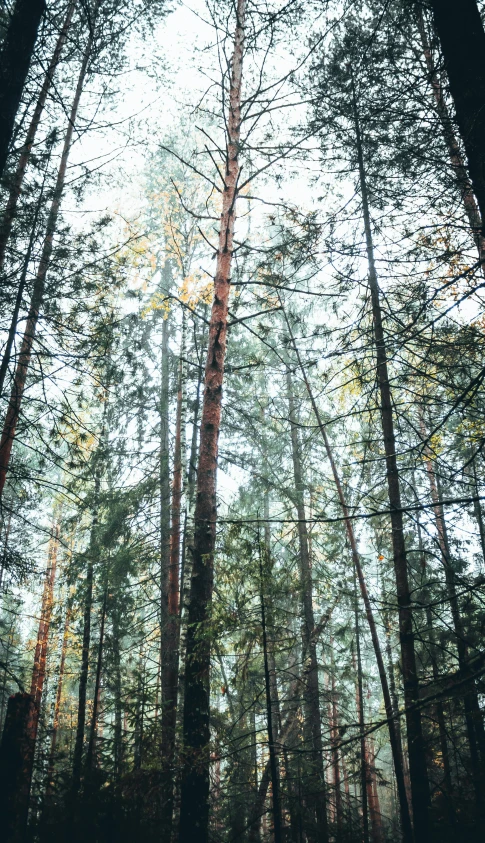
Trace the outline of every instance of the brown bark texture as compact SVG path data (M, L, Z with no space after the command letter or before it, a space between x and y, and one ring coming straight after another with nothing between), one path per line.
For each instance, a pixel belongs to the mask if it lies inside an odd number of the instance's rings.
M236 10L236 25L230 75L226 162L214 291L210 322L200 435L191 592L187 630L183 727L184 753L181 790L180 827L180 843L207 843L209 827L209 777L210 749L209 710L210 632L216 517L216 483L218 440L220 424L230 282L233 253L233 240L239 169L239 150L241 126L241 91L244 45L246 0L238 0Z

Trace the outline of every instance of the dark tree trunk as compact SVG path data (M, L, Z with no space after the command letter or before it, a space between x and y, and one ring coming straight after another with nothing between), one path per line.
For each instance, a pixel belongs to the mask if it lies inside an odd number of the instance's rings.
M360 781L362 805L362 821L363 843L369 843L369 824L367 790L367 783L368 773L366 753L365 722L363 691L362 661L361 656L360 628L355 573L354 576L354 605L355 627L356 653L356 659L353 651L354 671L356 678L356 706L357 710L360 734Z
M209 693L211 615L216 517L216 484L218 440L220 424L223 377L226 346L228 307L239 165L238 161L241 123L241 90L246 0L238 0L236 12L237 18L230 79L227 150L214 293L210 323L201 424L191 590L186 642L185 687L183 725L184 752L181 789L180 828L180 843L207 843L209 828L209 768L210 762Z
M405 843L412 843L413 835L405 784L405 778L402 747L398 722L395 718L397 712L394 710L372 607L358 549L352 522L328 436L324 425L297 345L295 341L290 322L282 304L283 312L291 341L301 371L324 444L326 453L330 464L340 504L345 522L346 530L351 549L354 566L357 573L362 598L364 605L379 674L388 724L389 735L396 779L402 827Z
M7 29L0 56L0 177L3 175L13 136L15 122L28 72L31 62L40 22L45 9L45 0L17 0Z
M107 585L105 587L102 606L99 637L95 684L93 699L93 706L91 718L90 733L86 757L86 773L88 777L96 763L96 749L97 727L102 668L103 662L104 636L106 613L108 590Z
M58 220L61 199L64 188L68 161L77 114L92 48L93 36L91 32L84 54L73 101L70 112L53 198L48 217L43 248L33 289L25 330L15 371L11 393L0 442L0 498L4 488L24 390L33 347L40 310L43 303L46 279L53 248L53 242Z
M443 566L456 639L459 666L464 676L470 672L467 665L468 657L468 648L456 590L455 574L452 561L446 524L437 477L434 470L430 448L426 444L424 452L436 527ZM476 687L472 687L463 697L466 724L476 801L477 819L480 824L485 818L485 785L484 778L485 740L482 717ZM427 442L426 431L421 411L420 412L420 427L422 439Z
M352 78L352 90L357 150L367 252L376 355L376 372L380 401L380 412L385 453L394 563L399 622L402 668L404 690L414 826L415 843L428 843L429 830L428 811L430 799L426 760L426 754L419 703L419 685L416 662L412 604L408 575L399 473L397 463L393 411L388 370L386 342L383 325L379 289L375 264L372 231L360 125L354 84Z
M450 90L455 106L457 121L467 156L469 172L474 192L480 211L482 223L482 234L485 234L483 227L485 218L485 34L476 0L460 0L459 6L454 0L430 0L435 28L439 39L450 86Z
M273 821L274 843L282 843L282 828L279 767L275 742L277 738L277 723L274 724L275 712L271 689L272 684L268 654L268 643L266 617L265 590L265 580L268 578L264 576L262 553L260 548L259 570L260 576L260 596L263 652L267 726L270 772L272 789Z
M9 195L0 227L0 272L3 267L6 247L16 213L24 176L27 168L37 132L49 92L51 88L55 71L59 62L71 23L77 0L70 0L63 25L61 29L48 67L44 79L24 142L21 148L18 163L10 185Z
M183 428L185 424L184 409L185 318L183 314L181 346L179 363L172 491L172 524L170 540L170 551L164 626L162 632L164 641L162 655L161 683L162 771L162 826L167 840L171 841L174 803L174 782L175 742L177 715L177 703L179 660L179 651L180 577L180 557L182 482L183 466L182 447L184 439Z
M94 563L97 552L98 504L101 478L101 467L97 465L95 477L94 500L90 540L88 552L89 554L86 572L84 606L82 655L79 682L77 723L72 770L72 799L76 799L80 788L86 717L87 684L88 680L91 637L91 619L93 596Z
M31 773L34 759L35 743L32 739L32 721L35 715L35 702L32 694L18 693L9 698L7 712L0 749L0 813L4 843L24 843L26 831L29 802Z
M417 16L418 28L429 77L438 115L442 125L444 138L452 165L456 183L477 249L482 266L482 272L485 272L485 238L482 231L482 218L473 191L473 187L467 172L465 163L443 93L442 87L435 68L421 9L417 9Z
M306 835L310 841L328 841L328 831L326 805L326 791L323 764L323 753L319 699L318 666L314 633L314 620L312 596L312 580L308 541L308 535L303 494L303 480L296 412L294 402L291 370L287 367L287 381L290 427L295 487L295 500L298 519L300 586L302 613L302 636L303 648L307 655L307 666L305 676L305 684L306 730L309 743L308 765L310 769L308 803L312 808Z

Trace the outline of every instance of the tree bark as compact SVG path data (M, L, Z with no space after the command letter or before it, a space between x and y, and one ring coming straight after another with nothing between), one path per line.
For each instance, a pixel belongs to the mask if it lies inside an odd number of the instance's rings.
M17 0L7 29L0 56L0 177L3 175L14 132L15 119L18 111L25 83L32 58L40 22L45 9L45 0Z
M5 251L15 217L24 177L48 95L51 88L55 71L59 62L71 23L77 0L70 0L67 9L65 18L43 81L25 139L20 151L20 155L15 172L10 182L9 195L0 227L0 272L3 268L5 257Z
M398 609L401 652L412 798L415 843L428 843L429 828L428 813L430 798L426 762L426 755L419 702L419 685L416 662L412 604L408 576L399 473L397 463L393 412L388 370L386 342L384 332L375 260L362 140L354 82L352 76L352 94L360 184L367 252L376 355L376 371L380 401L380 412L386 462L388 493L391 515L392 540Z
M476 0L460 0L459 11L454 0L430 0L435 28L438 36L449 81L450 91L454 101L457 121L467 156L470 177L481 214L482 232L484 236L485 206L485 34Z
M220 426L222 391L227 328L228 306L233 249L233 240L239 169L239 151L241 120L241 92L246 0L238 0L236 11L237 17L230 79L227 151L213 302L210 323L200 437L192 580L187 632L183 728L184 750L181 791L180 843L207 843L209 827L209 766L210 762L209 693L211 607L213 583L213 561L217 512L216 503L217 444Z

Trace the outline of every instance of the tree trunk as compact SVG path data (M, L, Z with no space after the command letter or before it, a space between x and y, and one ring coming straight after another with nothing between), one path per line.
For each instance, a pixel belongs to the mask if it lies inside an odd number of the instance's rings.
M55 71L60 60L61 55L71 24L73 15L77 0L70 0L67 9L65 18L56 43L52 57L48 66L25 139L20 151L20 155L15 172L9 184L9 195L0 227L0 272L3 267L6 247L16 213L24 176L27 168L37 132L49 92L51 88Z
M377 779L375 767L375 758L372 734L366 742L366 766L368 771L367 782L367 794L372 831L372 843L383 843L383 836L382 821L377 789Z
M454 101L457 121L467 156L469 171L474 193L480 210L483 234L485 234L483 227L485 219L485 34L476 0L461 0L458 10L455 0L430 0L435 28L439 39L450 86L450 91Z
M406 791L402 747L400 737L399 726L393 706L376 625L358 549L352 522L328 436L324 425L293 334L288 316L279 297L291 341L307 390L323 441L325 449L331 468L341 509L344 517L347 534L351 549L354 566L357 573L362 598L364 605L379 674L388 724L389 735L397 786L402 828L405 843L413 843L413 834Z
M43 302L46 278L53 249L53 241L57 225L62 194L64 189L67 166L77 114L93 43L93 31L91 31L83 58L73 102L71 108L53 197L47 222L45 238L36 276L18 360L15 371L11 393L0 442L0 498L4 488L24 390L41 306Z
M94 562L96 557L97 545L98 510L101 475L100 465L96 466L93 511L85 585L82 653L81 662L81 669L79 678L78 709L75 743L73 755L72 778L71 790L74 801L79 791L81 780L83 750L86 716L86 704L91 636L91 619L93 595Z
M356 654L352 651L354 673L356 677L356 706L357 710L360 734L360 781L362 805L362 817L363 843L369 843L369 824L367 790L368 767L366 753L365 722L362 667L359 618L355 574L354 572L354 605Z
M335 667L333 655L333 641L331 638L330 643L331 663L330 667L331 671L331 722L330 727L332 750L331 754L332 760L336 825L336 841L339 843L342 839L342 800L339 750L338 714L337 697L337 693L335 679Z
M226 166L213 301L211 315L201 424L196 506L191 593L188 617L185 675L185 690L183 723L184 751L181 792L180 827L180 843L205 843L208 839L210 738L209 719L210 632L216 516L216 501L217 445L220 425L222 390L227 328L228 305L239 166L238 162L241 121L241 90L246 0L238 0L236 13L237 17L230 81Z
M328 830L326 808L326 791L324 773L318 679L318 666L315 641L313 633L315 627L312 600L312 579L308 545L308 536L303 495L303 481L296 413L294 402L292 378L290 370L287 366L287 383L291 440L295 488L295 499L298 521L300 581L300 588L302 611L302 636L303 648L306 653L305 688L304 692L307 724L307 738L310 744L308 762L310 770L308 803L311 807L311 813L307 835L310 841L328 841Z
M412 604L408 575L399 475L396 456L396 447L391 392L388 372L386 342L383 327L380 297L375 261L362 141L354 83L352 77L352 89L357 151L367 253L377 363L376 370L380 400L380 411L386 461L388 492L391 515L392 540L398 609L402 667L404 691L414 826L415 843L428 843L428 826L429 788L426 763L426 755L419 701L419 689L414 640Z
M103 658L104 638L105 623L108 591L108 586L106 585L104 591L101 615L97 662L94 693L93 696L93 706L91 718L90 734L86 756L86 773L88 777L96 764L96 747L97 727L99 704Z
M465 162L453 127L453 123L444 98L442 87L437 74L426 32L422 11L419 7L416 12L419 33L437 111L443 130L444 138L448 151L458 189L460 193L464 208L477 249L481 264L482 272L485 272L485 240L482 230L482 219L473 190L472 184L468 175Z
M162 825L167 841L171 840L172 833L174 790L175 737L176 733L180 630L180 562L181 516L183 463L182 449L185 423L184 406L185 393L184 386L185 330L185 317L183 313L181 344L179 363L172 491L172 527L171 531L166 613L165 625L162 631L164 640L162 658L161 682L162 696L162 717L161 721L162 733Z
M63 687L68 640L69 628L72 615L72 600L69 599L66 610L61 648L61 656L59 666L56 695L51 736L51 740L47 770L46 783L46 799L49 799L53 792L54 788L54 769L55 765L57 741L60 717L60 712Z
M429 446L425 445L424 449L426 470L428 478L439 545L441 554L457 645L459 667L463 675L467 674L468 649L456 589L455 576L442 504ZM479 823L485 819L485 784L484 780L485 740L482 715L475 686L465 693L463 698L466 724L472 770L472 777L475 790L477 816ZM424 442L428 441L421 409L419 413L420 432Z
M15 119L18 111L25 83L32 58L40 22L45 9L45 0L17 0L9 22L0 55L0 177L3 175L14 132Z
M17 693L9 698L7 712L0 749L0 812L5 843L24 843L26 831L29 803L31 773L33 765L35 746L32 736L32 720L35 715L35 703L31 694Z
M272 791L274 843L282 843L282 827L280 789L279 768L275 743L278 731L277 722L273 722L275 717L274 701L272 697L271 688L272 683L268 655L268 644L266 618L265 591L265 580L262 555L260 547L259 571L260 575L260 599L264 669L266 704L267 727L270 771Z

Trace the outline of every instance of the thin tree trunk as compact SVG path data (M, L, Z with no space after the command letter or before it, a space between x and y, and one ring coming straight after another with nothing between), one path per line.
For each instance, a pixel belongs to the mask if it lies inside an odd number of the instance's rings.
M117 786L122 775L123 755L123 716L121 695L122 691L121 672L120 641L120 634L115 610L113 618L113 637L112 641L114 668L114 743L113 749L114 763L114 778Z
M485 34L476 0L460 0L459 14L455 0L430 0L435 28L438 35L455 107L457 121L467 156L469 173L480 211L482 224L482 235L485 218Z
M53 792L54 788L54 773L57 743L64 678L69 630L72 614L72 600L69 599L66 610L63 633L61 648L61 656L59 666L57 686L50 746L46 780L46 799L49 799Z
M436 717L438 723L439 741L443 771L443 783L441 789L446 801L446 807L450 827L454 828L456 824L456 816L453 801L453 792L450 757L446 729L444 707L442 700L437 700L435 707ZM427 593L424 598L426 602L426 614L429 640L430 644L429 648L433 680L439 682L440 674L437 661L437 647L435 636L433 618L429 594ZM416 520L418 539L423 575L426 570L426 558L424 552L420 520L418 512Z
M354 672L356 679L356 705L358 716L360 735L360 784L361 788L363 843L369 843L369 820L368 811L367 788L368 769L366 755L365 722L362 667L360 633L360 628L356 588L355 571L354 574L354 614L356 649L356 660L352 650Z
M325 449L331 468L341 509L344 517L347 534L351 549L354 566L357 573L362 598L364 605L380 679L386 713L388 720L388 727L399 801L402 828L405 843L413 843L413 834L406 791L402 748L396 714L393 707L381 648L373 612L358 549L352 522L326 430L321 418L303 362L293 335L290 322L279 296L292 345L301 371L324 444Z
M72 768L72 782L71 786L72 796L75 801L79 791L81 780L83 750L86 716L86 705L91 637L91 619L93 595L94 562L96 557L97 545L98 511L101 474L99 464L96 468L95 478L93 512L85 584L82 652L79 682L77 723Z
M260 549L259 569L260 577L260 596L263 650L266 703L266 708L268 743L272 794L274 843L282 843L282 833L280 787L277 753L275 742L278 730L277 723L273 722L275 713L271 690L271 679L268 656L268 644L266 618L266 609L264 593L265 577L264 578L262 554Z
M307 713L307 729L309 742L310 792L308 801L313 812L307 834L310 840L321 841L328 841L328 830L326 808L326 793L323 763L323 752L319 701L318 668L315 640L313 634L315 625L313 612L311 567L308 548L308 536L303 495L303 478L301 464L300 449L291 372L287 366L287 385L292 453L295 487L295 500L298 518L300 581L301 602L303 615L302 622L302 633L303 647L307 654L307 662L305 692L305 701Z
M377 362L376 369L380 400L380 411L386 463L388 492L391 515L392 540L398 609L402 667L412 796L415 843L428 843L429 828L428 809L430 800L425 748L419 700L419 685L416 662L412 604L408 576L399 473L397 464L393 412L387 361L387 354L375 260L361 133L354 82L352 76L352 93L360 183L364 221Z
M162 824L167 840L171 839L172 833L174 790L175 736L176 732L180 631L180 559L182 485L183 467L182 446L184 442L183 429L185 425L184 406L185 391L184 386L185 332L185 317L183 313L181 344L179 363L172 491L172 523L167 595L166 622L162 631L164 642L161 677L162 699L162 773L163 777L162 810Z
M27 275L30 263L37 230L38 217L43 204L45 179L47 172L46 168L43 185L37 203L31 230L28 247L25 255L13 310L9 329L0 367L0 397L3 397L5 379L12 356L12 351L17 330L20 308L22 304L23 297L27 280Z
M342 802L341 785L340 768L339 747L338 716L337 695L335 679L335 667L333 655L333 641L331 638L330 642L331 664L331 732L333 781L334 785L335 814L336 822L336 842L340 843L342 836Z
M20 105L22 94L33 54L39 26L45 7L45 0L16 0L0 53L0 177L3 175L14 132L15 119Z
M73 101L71 108L53 197L47 222L46 231L42 252L34 285L18 360L15 371L11 393L0 442L0 498L4 488L24 390L34 342L40 310L43 303L47 273L53 249L53 241L57 226L61 200L64 188L68 161L77 114L83 89L93 42L93 32L91 31L84 54Z
M368 771L367 782L367 794L372 831L372 843L382 843L383 837L382 821L377 790L377 780L375 766L375 757L372 736L371 734L366 742L366 766Z
M200 439L191 593L188 619L185 676L184 715L183 719L184 759L182 775L180 821L180 843L204 843L208 840L209 816L209 792L210 734L209 723L210 624L213 581L213 557L215 544L217 447L220 424L223 376L226 345L228 306L239 164L238 160L241 123L241 92L246 0L238 0L236 11L237 18L230 78L227 154L213 302L210 322Z
M426 468L429 484L438 539L442 560L456 639L459 666L465 676L467 672L468 648L456 591L456 585L445 519L436 477L432 461L430 447L426 445L424 451ZM485 737L483 733L483 720L478 700L476 688L471 688L463 697L465 717L472 769L473 784L475 789L477 816L480 822L485 816L485 788L483 764L485 760ZM424 442L428 441L421 409L419 413L420 432Z
M48 559L41 608L38 632L31 681L30 696L32 703L26 723L28 734L22 741L28 749L25 754L23 765L23 772L24 780L18 783L19 791L26 795L27 803L30 792L36 743L40 714L43 690L46 674L46 667L48 639L53 607L53 593L56 573L59 530L56 518L52 528L51 538L49 544Z
M27 168L41 118L52 83L55 71L59 63L61 55L71 24L73 15L77 0L70 0L67 8L66 15L41 87L25 140L21 148L19 158L15 172L10 182L9 195L0 227L0 272L3 267L5 256L5 251L15 216L20 195L24 176Z
M101 614L97 661L95 683L93 698L93 706L91 718L90 734L86 756L86 771L88 778L96 763L96 743L99 702L101 683L101 677L103 660L104 638L105 623L108 591L108 586L105 584Z

